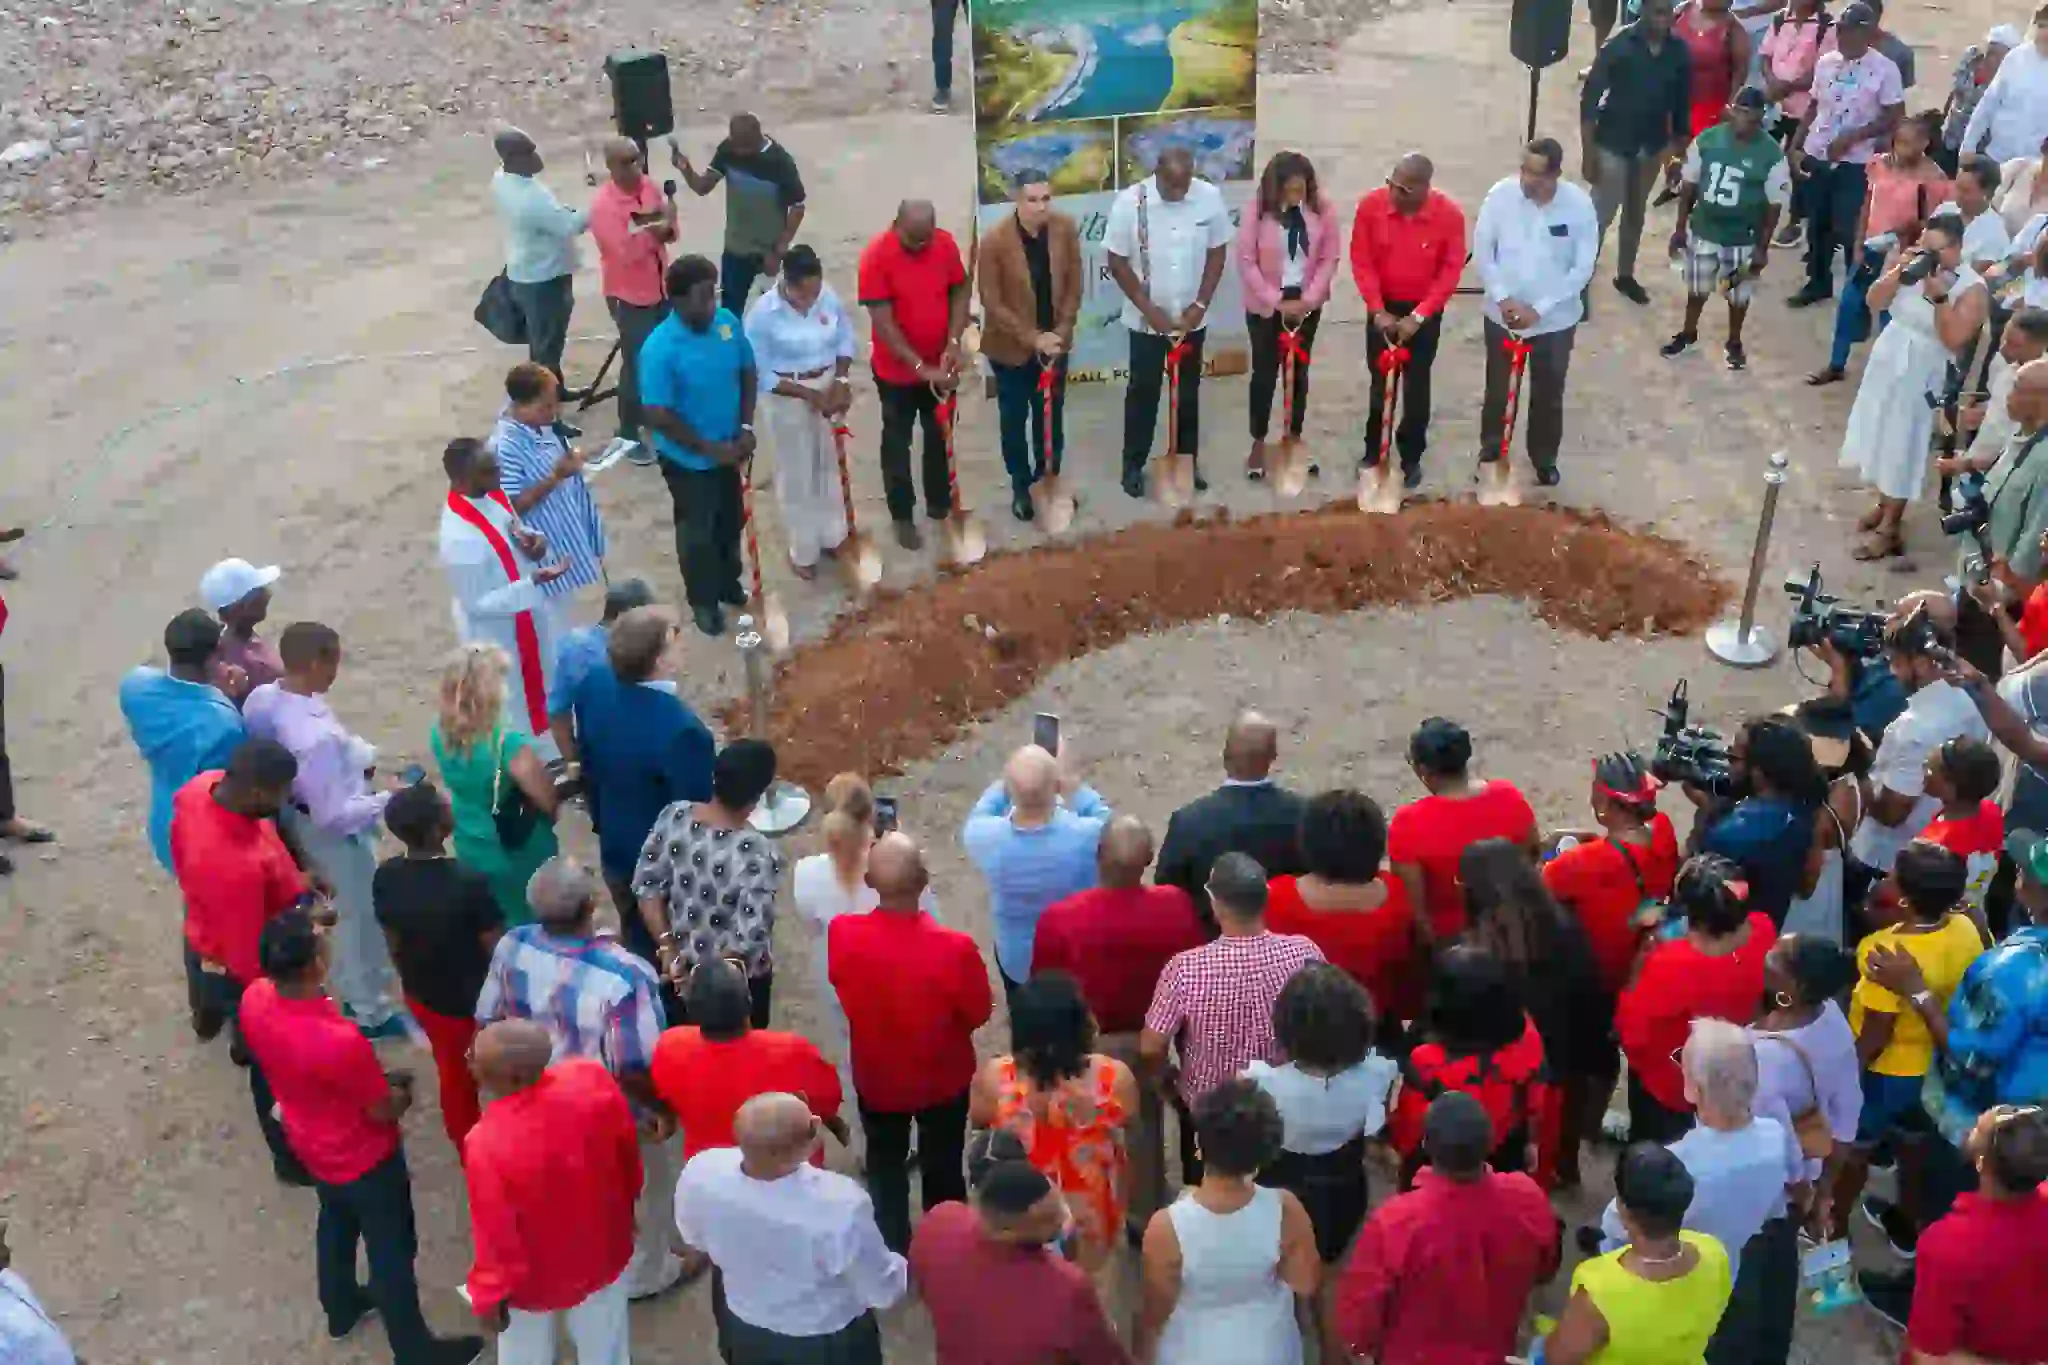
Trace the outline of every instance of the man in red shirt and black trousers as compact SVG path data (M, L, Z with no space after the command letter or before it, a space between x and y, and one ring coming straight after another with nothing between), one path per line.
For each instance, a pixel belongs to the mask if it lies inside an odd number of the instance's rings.
M635 1209L643 1177L636 1122L621 1087L601 1062L573 1058L551 1066L552 1041L546 1029L528 1020L505 1020L486 1027L476 1038L471 1067L490 1104L465 1141L464 1155L475 1257L467 1283L472 1312L498 1336L498 1365L553 1365L557 1316L563 1319L581 1365L629 1365L627 1269L635 1248Z
M262 978L258 945L265 923L295 906L311 906L311 889L274 823L297 777L297 759L276 741L251 738L231 754L227 768L199 773L174 794L170 836L172 863L185 904L185 964L196 1032L208 1039L237 1014L245 989ZM272 1155L274 1173L281 1182L302 1187L313 1182L289 1147L273 1113L274 1098L261 1066L251 1065L238 1029L229 1053L240 1065L249 1065L251 1093L261 1130Z
M1531 1290L1557 1273L1561 1259L1561 1224L1540 1187L1525 1173L1496 1173L1485 1164L1493 1143L1493 1122L1477 1098L1452 1090L1433 1101L1426 1115L1423 1140L1431 1165L1418 1174L1414 1190L1384 1202L1363 1227L1336 1288L1336 1326L1340 1338L1354 1355L1385 1365L1493 1365L1512 1354Z
M1397 162L1383 187L1367 192L1357 207L1350 249L1354 280L1371 315L1368 342L1369 413L1363 466L1376 466L1380 460L1385 383L1380 360L1390 345L1409 350L1403 373L1399 423L1394 437L1407 489L1418 487L1430 416L1431 369L1439 342L1443 310L1456 289L1467 256L1466 217L1456 200L1432 188L1433 165L1427 157L1412 151Z
M938 423L938 408L958 387L961 360L958 342L968 320L968 278L955 238L936 226L935 208L929 201L903 201L891 228L871 240L861 255L858 270L858 300L869 312L873 331L872 364L882 410L880 449L885 496L899 545L915 551L923 542L915 522L915 489L910 464L912 427L921 420L923 431L922 473L927 517L940 522L952 511L945 438Z
M918 905L929 878L920 849L906 835L893 832L874 843L865 878L880 900L871 914L837 916L828 930L827 972L847 1019L852 1074L865 1137L867 1178L877 1224L888 1247L901 1255L910 1241L908 1160L912 1122L918 1133L924 1210L965 1198L964 1157L969 1091L978 1065L972 1034L991 1017L992 997L987 970L972 936L940 925Z
M1137 817L1126 815L1113 818L1103 831L1096 850L1100 885L1056 902L1045 911L1036 927L1032 959L1034 972L1061 971L1074 976L1097 1023L1099 1049L1136 1069L1145 1013L1166 963L1180 952L1201 946L1209 937L1189 894L1178 887L1143 884L1154 853L1152 833ZM1163 1095L1158 1087L1142 1086L1139 1114L1127 1140L1131 1158L1128 1226L1139 1237L1152 1214L1166 1205L1163 1141Z

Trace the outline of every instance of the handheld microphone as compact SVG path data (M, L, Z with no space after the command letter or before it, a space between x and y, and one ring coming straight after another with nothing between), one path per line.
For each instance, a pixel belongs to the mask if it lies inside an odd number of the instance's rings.
M673 179L666 179L662 186L665 199L673 201L677 195L678 187L677 181Z

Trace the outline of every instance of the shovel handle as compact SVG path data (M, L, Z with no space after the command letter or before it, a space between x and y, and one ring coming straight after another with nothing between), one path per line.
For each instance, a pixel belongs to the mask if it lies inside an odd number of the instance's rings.
M954 427L957 410L957 392L943 394L934 386L933 392L939 398L934 412L942 435L945 454L950 510L957 517L965 511L960 502L955 454Z
M753 510L753 494L750 463L742 469L742 514L745 545L750 568L752 594L757 606L764 606L764 600L760 562Z
M852 433L844 423L835 423L832 428L839 479L842 491L844 518L846 525L846 537L850 542L857 534L857 528L847 446Z
M1038 385L1042 396L1043 412L1041 432L1045 465L1049 479L1057 479L1060 474L1060 454L1054 443L1053 433L1055 394L1060 378L1056 365L1047 361L1041 356L1039 360L1040 370Z
M1501 437L1501 460L1504 464L1510 461L1512 442L1519 409L1519 398L1530 349L1519 333L1510 331L1504 340L1503 346L1510 363L1509 391Z

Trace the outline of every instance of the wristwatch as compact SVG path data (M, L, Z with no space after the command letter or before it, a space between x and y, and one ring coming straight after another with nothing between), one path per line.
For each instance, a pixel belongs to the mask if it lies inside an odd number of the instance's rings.
M1932 1007L1934 1003L1934 997L1931 990L1924 989L1910 996L1913 1003L1922 1007Z

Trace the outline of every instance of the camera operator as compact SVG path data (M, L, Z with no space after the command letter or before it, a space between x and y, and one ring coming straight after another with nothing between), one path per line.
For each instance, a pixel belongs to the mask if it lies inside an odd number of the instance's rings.
M1949 740L1963 736L1984 740L1990 732L1969 696L1948 681L1945 672L1954 666L1955 610L1947 595L1927 590L1902 596L1886 630L1885 659L1907 694L1907 707L1885 730L1869 775L1870 797L1851 840L1845 876L1845 907L1858 908L1872 880L1890 871L1898 853L1935 816L1941 802L1925 792L1925 768L1928 755ZM1861 935L1852 917L1848 931Z
M1961 573L1968 580L1970 556L1983 553L1992 591L1972 594L1958 621L1959 635L1969 647L1964 651L1979 670L1996 677L2002 640L1998 622L2012 617L2044 576L2041 540L2048 527L2048 454L2040 449L2048 435L2048 361L2034 360L2018 371L2006 406L2016 428L1984 480L1980 503L1966 499L1963 511L1943 522L1950 527L1973 511L1982 528L1963 542Z
M1957 416L1959 435L1969 433L1968 454L1943 455L1935 461L1938 474L1951 479L1973 473L1986 474L1997 464L2017 426L2008 405L2020 368L2048 353L2048 309L2024 306L2005 324L1996 357L1989 368L1988 390L1982 396L1960 404Z
M1750 720L1735 735L1728 748L1734 800L1730 802L1693 783L1684 783L1683 792L1700 810L1693 837L1694 852L1719 854L1740 866L1748 884L1747 909L1767 914L1774 925L1782 926L1792 901L1805 890L1815 821L1828 791L1807 735L1784 717L1771 716Z
M1828 668L1830 675L1825 697L1849 706L1854 728L1875 743L1889 725L1906 709L1907 699L1905 690L1881 656L1865 657L1846 653L1829 640L1824 638L1810 647Z

